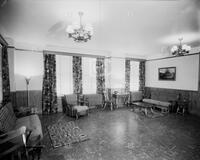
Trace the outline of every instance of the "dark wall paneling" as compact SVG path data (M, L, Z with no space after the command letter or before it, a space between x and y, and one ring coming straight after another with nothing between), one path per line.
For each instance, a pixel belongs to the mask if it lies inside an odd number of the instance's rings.
M151 94L151 98L156 100L165 101L169 101L176 100L178 95L179 94L180 94L185 98L189 100L189 106L190 112L196 114L200 115L200 92L198 91L189 91L181 90L171 89L157 88L145 87L145 97L149 97Z
M26 108L27 106L27 91L17 91L15 92L11 92L11 97L12 103L14 107L15 108L17 109L21 107ZM29 92L29 106L32 107L32 106L36 107L39 113L41 113L42 107L42 91L38 90L32 90L30 91Z
M22 91L11 92L11 99L14 109L19 109L21 107L26 108L27 106L27 91L24 90ZM29 106L32 107L36 107L39 113L42 113L42 91L38 90L30 90L29 93ZM58 97L58 111L62 112L62 108L61 97Z

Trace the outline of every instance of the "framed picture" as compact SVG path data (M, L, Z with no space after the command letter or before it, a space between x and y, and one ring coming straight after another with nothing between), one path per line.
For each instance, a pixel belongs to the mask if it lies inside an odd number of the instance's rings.
M164 80L175 81L176 79L176 67L166 67L164 68L159 68L158 70L158 74L159 80Z

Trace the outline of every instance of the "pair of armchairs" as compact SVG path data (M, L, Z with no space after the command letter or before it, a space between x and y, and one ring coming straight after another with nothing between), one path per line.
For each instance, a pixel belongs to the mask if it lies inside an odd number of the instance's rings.
M38 159L40 158L41 150L43 147L40 143L43 137L42 129L40 120L38 116L36 114L23 117L19 118L16 117L11 103L7 103L6 105L2 106L1 105L0 114L0 159L17 159L23 159L24 155L26 159L29 159L31 154L33 160L36 152L38 155Z

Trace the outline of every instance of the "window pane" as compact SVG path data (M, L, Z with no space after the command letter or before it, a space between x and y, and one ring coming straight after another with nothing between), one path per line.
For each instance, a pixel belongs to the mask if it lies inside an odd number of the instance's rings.
M57 94L59 95L68 94L72 94L73 92L73 82L72 65L72 58L73 57L69 56L56 55L56 76L57 90Z
M83 90L83 94L95 94L96 92L96 58L92 58L84 57L82 59L82 74Z
M139 89L139 62L135 61L131 61L130 64L130 91L138 91Z
M125 59L113 58L111 60L111 88L119 90L117 89L121 89L120 90L125 88Z

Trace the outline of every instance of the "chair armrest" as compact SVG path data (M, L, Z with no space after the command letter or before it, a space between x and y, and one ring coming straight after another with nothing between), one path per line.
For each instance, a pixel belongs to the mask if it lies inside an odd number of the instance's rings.
M25 143L26 143L25 135L26 133L26 127L24 126L21 127L15 130L13 130L4 134L0 135L0 144L6 143L7 142L17 137L22 136L24 144Z

